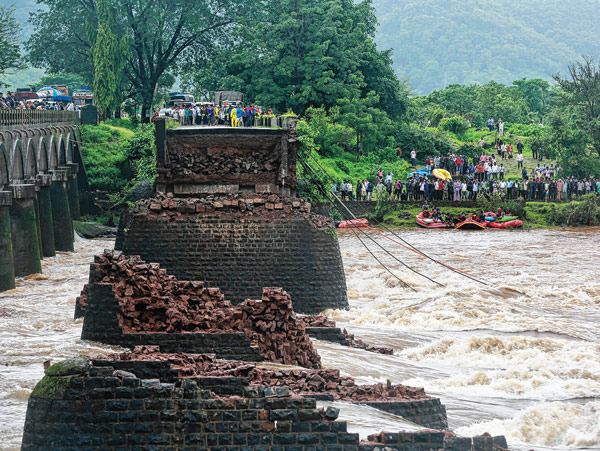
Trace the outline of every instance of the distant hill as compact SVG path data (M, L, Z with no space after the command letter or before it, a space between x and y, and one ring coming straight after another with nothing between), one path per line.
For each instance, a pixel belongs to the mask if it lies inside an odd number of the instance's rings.
M500 2L495 0L372 0L380 25L376 40L381 49L394 49L395 70L400 77L410 77L410 83L420 93L425 94L454 83L466 84L485 83L491 80L510 84L513 80L524 77L549 79L552 74L566 71L567 64L576 60L584 54L600 59L600 9L597 1L581 0L505 0Z
M36 2L36 0L0 0L0 7L7 9L14 5L14 16L18 23L21 25L22 29L23 41L27 40L34 31L34 27L28 21L30 12L38 11L41 7Z
M600 59L600 9L597 1L581 0L505 0L501 2L494 0L372 0L380 25L375 39L381 49L393 49L396 74L401 78L408 77L412 86L418 93L425 94L454 83L466 84L483 83L493 80L508 84L519 78L550 78L553 73L566 71L567 64L586 54ZM0 0L0 6L7 7L15 4L15 18L22 24L24 41L34 31L32 25L28 23L29 13L40 9L35 0ZM20 75L10 77L11 83L18 84L39 76L39 71L28 71Z
M7 9L14 5L14 17L21 26L22 42L26 41L34 31L33 25L28 23L29 13L40 9L35 0L0 0L0 7ZM14 91L18 88L27 87L38 82L44 74L43 70L35 68L28 68L12 74L8 74L2 75L2 80L9 86L0 88L1 91Z

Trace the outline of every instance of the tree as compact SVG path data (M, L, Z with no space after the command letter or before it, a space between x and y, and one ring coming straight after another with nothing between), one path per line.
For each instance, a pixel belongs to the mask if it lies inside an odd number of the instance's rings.
M113 19L108 0L98 0L96 5L98 18L96 31L90 31L93 42L92 52L94 65L93 87L95 102L100 111L105 112L106 117L110 117L114 111L118 112L123 99L122 88L122 74L128 47L126 37L119 42L112 30Z
M569 77L563 78L558 74L553 77L561 89L559 104L565 107L570 107L572 113L571 120L571 126L585 132L586 138L584 143L585 147L589 146L595 153L600 158L600 65L589 57L583 57L583 61L568 65ZM578 150L585 155L585 148Z
M0 7L0 22L2 25L0 28L0 75L4 75L9 71L15 71L24 67L21 61L21 57L19 35L20 30L13 16L14 11L12 8L6 9Z
M343 98L338 101L341 113L339 122L354 129L356 133L356 148L359 155L362 151L367 152L375 150L379 146L392 145L388 138L391 134L392 128L392 123L386 113L377 107L379 104L379 99L375 92L369 92L366 97Z
M548 112L548 109L555 99L556 95L551 89L551 85L545 80L537 78L535 79L527 79L523 78L523 79L513 81L513 85L522 93L530 109L538 113L541 118Z
M127 37L128 49L123 72L127 85L121 87L127 98L131 98L142 105L142 118L147 121L147 113L152 107L155 96L165 75L175 73L178 65L187 58L196 57L209 58L212 50L212 43L226 39L231 26L244 13L252 11L253 2L238 0L156 0L152 1L126 0L107 0L115 18L113 31L119 37ZM50 71L59 71L67 68L89 80L93 79L93 45L86 31L86 23L97 28L98 16L96 0L40 0L48 9L32 14L32 21L36 30L26 45L33 63Z
M376 27L376 18L369 0L356 3L351 0L283 0L279 2L259 2L260 6L252 20L245 23L236 33L244 43L229 53L229 61L224 61L216 71L225 69L228 74L241 80L248 97L263 105L272 107L279 111L293 110L296 114L302 114L310 107L335 107L340 99L365 98L370 91L375 91L379 97L378 107L395 114L402 114L406 109L406 94L391 68L391 59L388 52L378 52L373 40ZM191 66L191 73L197 69Z

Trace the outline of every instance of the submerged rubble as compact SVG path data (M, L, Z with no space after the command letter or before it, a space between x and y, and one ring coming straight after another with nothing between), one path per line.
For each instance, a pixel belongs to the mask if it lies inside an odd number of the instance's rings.
M380 354L389 355L393 355L393 348L372 346L360 339L355 338L353 334L348 333L346 329L339 329L334 321L322 315L314 315L310 316L302 316L298 318L305 326L309 334L314 337L321 340L330 341L344 345Z

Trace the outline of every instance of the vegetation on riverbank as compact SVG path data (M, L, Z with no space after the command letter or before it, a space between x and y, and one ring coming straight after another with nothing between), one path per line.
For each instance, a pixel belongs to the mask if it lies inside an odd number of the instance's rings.
M498 196L490 199L481 199L469 206L451 207L441 207L444 214L449 213L455 216L464 213L496 211L498 207L504 208L509 207L511 213L523 220L524 224L523 230L543 228L589 226L600 226L600 198L594 194L584 196L580 199L569 202L558 203L511 201L502 201ZM406 228L418 228L414 218L421 212L421 206L386 201L382 201L377 204L374 214L370 215L387 226ZM430 204L435 206L435 201Z
M132 202L152 193L155 177L155 161L154 130L153 124L143 126L133 123L127 119L113 119L96 126L82 126L82 154L91 190L96 193L96 202L100 210L98 214L85 219L112 224L114 216L119 214L119 210L124 204Z

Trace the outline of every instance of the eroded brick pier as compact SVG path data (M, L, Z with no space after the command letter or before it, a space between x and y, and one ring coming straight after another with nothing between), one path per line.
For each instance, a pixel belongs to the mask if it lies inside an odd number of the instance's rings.
M219 286L227 298L234 302L260 297L264 286L280 286L293 297L295 311L303 313L317 313L327 308L346 308L348 304L343 266L334 226L327 218L312 213L310 204L296 197L296 163L299 145L293 126L286 130L255 128L251 129L186 127L164 130L164 122L157 122L157 197L139 204L124 216L116 246L126 254L139 255L147 261L159 263L172 274L182 279L204 281L210 286Z

